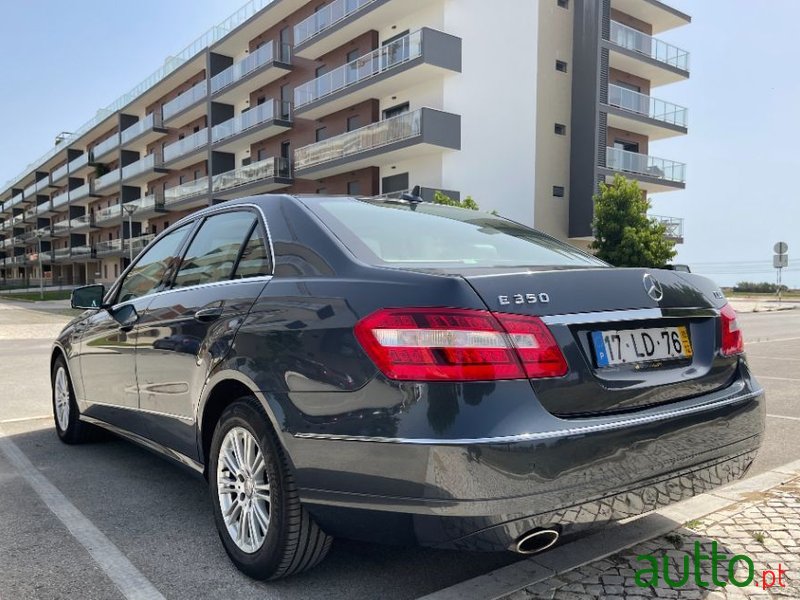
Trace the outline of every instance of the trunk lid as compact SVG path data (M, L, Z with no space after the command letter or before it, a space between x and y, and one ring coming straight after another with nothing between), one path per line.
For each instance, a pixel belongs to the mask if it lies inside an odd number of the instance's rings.
M722 357L719 351L721 334L717 312L726 302L719 288L710 280L694 274L654 269L572 268L555 270L496 269L462 275L492 311L542 317L561 347L569 366L569 373L563 378L530 380L538 398L549 412L564 417L576 417L633 410L705 394L729 385L736 372L738 357ZM661 346L670 345L670 332L682 330L688 338L692 356L652 359L641 347L643 330L648 330L649 338ZM605 366L597 350L608 352L601 339L617 333L634 345L636 358L631 359L632 347L627 350L628 363ZM654 356L663 351L653 348Z

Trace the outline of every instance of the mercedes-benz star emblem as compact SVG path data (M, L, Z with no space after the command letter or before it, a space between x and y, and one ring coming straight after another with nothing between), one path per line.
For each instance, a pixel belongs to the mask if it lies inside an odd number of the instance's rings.
M643 282L644 288L649 297L658 302L662 300L664 295L661 284L651 274L647 273L643 277Z

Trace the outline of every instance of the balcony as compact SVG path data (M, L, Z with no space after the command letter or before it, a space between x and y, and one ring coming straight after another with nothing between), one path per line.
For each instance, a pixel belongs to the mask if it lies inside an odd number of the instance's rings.
M77 233L86 231L91 228L95 228L96 226L93 216L90 214L87 214L74 218L69 221L70 227L72 233Z
M121 214L121 206L118 204L107 207L95 211L94 216L95 223L98 227L103 226L108 226L109 223L120 220Z
M605 165L601 165L601 171L609 181L617 171L640 182L640 186L647 191L653 193L685 188L685 179L686 165L683 163L628 151L617 148L606 147Z
M210 79L210 89L214 102L228 102L234 97L236 84L247 80L249 90L261 88L287 74L291 69L291 45L272 42L262 46L242 60L236 62Z
M295 176L317 179L370 166L374 166L451 150L460 150L460 116L429 108L424 108L402 114L363 127L295 150L294 155Z
M153 217L154 216L166 212L165 205L165 200L163 195L160 191L159 193L151 194L141 198L126 202L124 206L129 207L137 207L132 216L137 220L141 220Z
M68 190L64 189L63 191L52 197L51 207L54 212L58 212L61 210L66 209L69 201L69 197Z
M134 258L136 256L153 240L155 236L151 234L148 234L124 240L124 250L126 254L130 252L132 246Z
M163 151L164 157L164 163L171 169L180 169L202 160L205 156L199 156L204 153L208 143L208 127L203 129L165 146Z
M94 146L92 150L93 163L102 163L104 159L111 158L111 153L120 146L120 133L114 133L110 137Z
M103 190L108 190L112 185L116 185L118 187L120 180L121 168L117 168L99 177L94 180L94 191L99 193ZM106 195L112 191L109 190Z
M83 177L90 172L92 167L89 163L89 159L90 157L88 152L85 152L69 162L69 175L75 177Z
M38 207L34 205L24 211L23 215L23 219L26 221L31 219L35 219L38 213Z
M656 220L666 227L665 237L669 239L673 240L677 243L684 243L684 238L683 234L684 230L684 218L671 217L658 215L650 215L651 218Z
M12 196L10 200L4 205L4 210L8 210L12 208L21 204L23 200L23 193L19 193L13 196Z
M151 113L125 129L121 133L121 145L124 149L129 146L135 141L138 146L143 146L148 144L167 132L167 131L162 125L160 115L157 119L156 113Z
M88 182L69 191L69 200L71 204L80 203L84 203L87 201L91 200L94 195L91 182Z
M430 5L426 0L405 0L401 1L385 0L335 0L294 26L294 55L309 59L315 59L339 47L367 31L374 30L381 31L389 24L402 21L409 15Z
M205 205L207 204L208 184L208 177L203 177L194 181L175 186L164 190L164 204L166 208L172 209L181 206L191 207Z
M51 173L51 179L52 183L56 186L63 184L67 177L68 173L68 162L55 169Z
M687 133L688 115L688 110L684 107L674 104L613 84L608 85L608 126L645 135L652 140L662 139Z
M27 264L27 256L23 254L14 256L8 257L6 259L6 265L21 266Z
M450 72L461 72L461 39L432 29L423 28L383 46L296 88L294 92L295 112L304 118L316 119L369 99L388 96L400 89L407 89L438 75L443 76Z
M611 0L611 8L622 12L644 22L652 25L654 33L658 33L690 23L691 19L688 15L658 0Z
M122 168L122 182L127 185L136 185L144 182L152 178L157 174L165 173L169 171L163 167L160 156L154 153L151 153L123 167Z
M38 180L37 180L34 186L35 192L38 193L43 191L50 187L50 176L48 175Z
M290 160L280 157L264 159L236 169L213 176L211 182L214 199L228 199L247 194L264 193L286 187L292 184Z
M63 260L70 258L70 248L60 248L52 250L52 253L54 261Z
M70 220L61 220L63 221L53 222L51 226L52 237L64 237L69 235L70 224Z
M38 216L42 217L46 217L50 216L54 213L54 209L52 208L52 204L50 199L46 199L45 201L38 204L36 208L37 208L37 212Z
M247 147L255 141L268 138L291 128L293 119L290 102L282 103L283 110L279 110L281 103L276 100L271 100L248 110L235 117L213 127L211 131L213 150L223 150L239 147Z
M608 47L611 51L609 57L610 68L618 69L649 80L652 86L658 86L682 80L689 77L689 52L615 21L611 21Z
M23 193L24 200L27 201L31 200L36 194L36 182L29 184L24 190Z
M109 240L98 242L95 246L95 253L97 257L121 254L123 249L123 240L118 238L118 239Z
M71 249L70 256L74 262L84 262L96 258L96 254L95 250L92 246L84 245L79 246L73 246Z
M195 119L205 113L206 106L204 102L207 96L207 84L206 80L202 80L191 88L165 104L162 110L164 124L173 127L178 127Z

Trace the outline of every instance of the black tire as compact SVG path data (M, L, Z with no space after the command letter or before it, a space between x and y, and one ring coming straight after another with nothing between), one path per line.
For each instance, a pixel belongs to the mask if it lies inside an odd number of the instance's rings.
M209 488L216 526L225 550L238 569L250 577L261 580L277 579L299 573L316 565L327 555L333 539L320 529L300 503L290 466L266 415L256 399L251 397L244 397L235 401L224 410L215 428L211 445L208 467ZM226 435L234 428L244 428L254 437L264 457L265 471L269 485L269 523L262 546L251 553L244 552L233 539L223 517L223 510L218 492L218 469L221 448Z
M51 377L52 403L56 431L61 441L67 444L77 444L85 442L89 437L86 424L80 421L80 413L75 398L74 390L65 359L60 354L54 362ZM57 400L59 380L61 369L66 382L66 386L69 396L67 400L68 417L63 424L60 422L57 405Z

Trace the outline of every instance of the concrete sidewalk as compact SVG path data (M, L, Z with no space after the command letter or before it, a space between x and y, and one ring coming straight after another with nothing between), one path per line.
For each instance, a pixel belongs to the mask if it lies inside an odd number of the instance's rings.
M738 599L800 598L800 460L650 514L611 526L590 536L427 596L424 600L450 600L470 598L515 600L544 599L567 600L668 598L721 600ZM711 558L712 552L716 552L718 567L712 572ZM670 580L681 585L670 586L664 579L665 564ZM653 564L657 566L658 580L653 579Z

